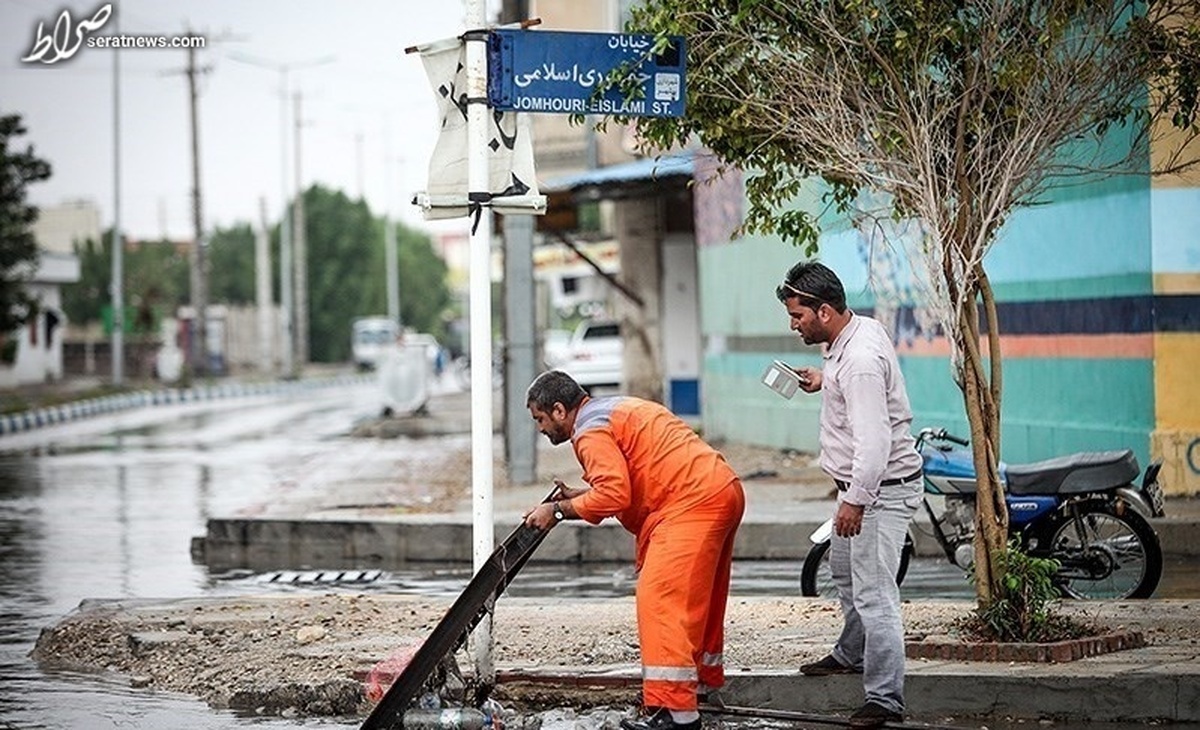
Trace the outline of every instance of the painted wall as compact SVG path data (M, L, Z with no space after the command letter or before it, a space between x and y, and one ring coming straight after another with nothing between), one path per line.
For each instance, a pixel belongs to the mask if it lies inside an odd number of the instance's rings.
M1002 456L1010 464L1043 459L1073 451L1132 448L1143 466L1153 457L1166 459L1167 490L1172 493L1200 493L1195 469L1200 463L1200 315L1200 194L1195 187L1152 189L1146 178L1125 177L1071 189L1040 206L1019 211L1010 220L986 261L1000 307L1004 364ZM776 356L793 364L819 364L819 355L787 330L787 316L773 293L789 266L801 258L800 252L774 239L754 238L700 248L702 326L706 341L703 381L705 431L713 437L816 451L818 398L800 393L787 402L758 382L767 364ZM961 435L967 432L961 394L952 381L947 345L920 304L910 269L902 255L868 241L869 234L844 226L822 237L819 258L841 275L854 310L880 317L893 332L915 414L914 427L942 426Z
M1151 436L1151 452L1164 462L1163 479L1169 490L1200 494L1200 176L1199 172L1189 177L1153 188L1151 218L1153 231L1154 289L1159 321L1154 336L1154 370L1157 411L1156 427Z

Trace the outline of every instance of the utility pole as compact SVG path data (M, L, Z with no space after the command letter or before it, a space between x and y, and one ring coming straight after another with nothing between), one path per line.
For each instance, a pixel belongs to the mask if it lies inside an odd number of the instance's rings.
M193 217L194 241L190 251L190 299L194 314L193 336L189 350L190 360L195 375L207 374L207 277L202 205L199 142L197 75L210 71L210 67L196 68L195 47L190 44L187 50L188 62L186 72L188 79L190 106L193 197ZM186 35L192 36L190 27Z
M363 133L359 131L355 133L355 156L357 196L359 200L363 200L365 195L364 186L364 163L363 140Z
M294 304L294 287L296 280L293 263L294 256L293 229L294 211L288 206L289 192L288 167L289 148L288 141L288 104L290 95L289 76L290 71L323 65L335 61L335 56L325 56L300 62L282 63L240 52L230 52L228 57L236 61L277 71L280 75L280 111L279 115L281 168L280 175L282 197L280 263L280 302L283 320L283 345L281 349L282 369L285 378L296 377L295 357L297 352L297 313ZM300 177L297 171L296 180Z
M398 166L400 161L391 156L391 128L390 119L386 119L384 127L384 162L386 205L386 222L384 235L387 316L403 328L399 296L399 277L398 256L393 205L395 172L392 167L394 161Z
M309 336L306 231L304 220L304 194L301 167L302 94L298 90L294 95L294 153L295 199L293 207L294 286L296 333L296 362L301 369L309 362Z
M276 331L272 309L272 297L271 270L269 243L269 231L267 219L267 205L265 197L260 197L260 224L255 239L255 266L256 298L258 321L260 372L268 375L273 372L273 339Z
M289 92L288 83L288 67L284 66L278 69L281 75L280 108L282 210L280 228L280 279L281 285L280 300L283 322L283 343L281 351L282 373L284 378L290 379L296 377L295 364L295 340L292 265L292 230L287 178L288 168L287 104Z
M536 304L534 294L536 286L533 271L533 251L535 224L533 216L508 215L503 218L504 302L504 321L506 346L503 381L505 417L503 421L507 472L510 482L516 484L532 484L537 478L537 442L539 434L534 423L528 416L525 400L525 389L538 373L538 333L535 322ZM527 18L528 0L504 0L500 24L519 24Z

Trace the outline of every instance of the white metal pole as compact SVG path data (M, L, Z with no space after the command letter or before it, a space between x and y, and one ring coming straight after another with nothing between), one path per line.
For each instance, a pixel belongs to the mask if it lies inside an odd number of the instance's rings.
M280 353L282 374L286 378L295 377L294 364L295 341L293 296L291 215L289 182L288 105L289 100L288 67L280 64L280 129L281 151L281 179L282 207L280 229L280 297L281 315L283 322L283 341Z
M472 445L474 566L477 572L493 552L493 418L490 261L491 211L485 200L476 200L483 207L470 237L469 270L469 295L472 411ZM486 97L487 66L486 36L479 32L486 28L486 0L468 0L466 19L467 40L465 49L468 105L467 129L468 141L468 195L480 198L490 190L487 150L488 128ZM476 676L489 684L494 680L490 618L479 624L476 648Z
M260 200L260 225L255 238L255 260L257 317L259 340L259 368L262 373L270 375L273 371L273 337L275 330L272 314L272 292L268 226L267 219L267 202L264 195Z
M111 360L113 385L122 386L124 378L124 336L123 251L123 236L121 227L120 104L120 80L119 49L113 48L113 152L114 220L111 240L112 246L111 271L111 295L113 312L112 321ZM119 34L119 12L115 20L115 31Z

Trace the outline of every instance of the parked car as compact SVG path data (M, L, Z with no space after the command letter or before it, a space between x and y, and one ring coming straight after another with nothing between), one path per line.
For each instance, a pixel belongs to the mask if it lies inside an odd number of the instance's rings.
M573 331L561 329L548 329L543 332L542 351L544 364L551 369L557 368L568 359Z
M395 345L400 329L399 323L384 316L357 318L352 325L352 356L356 367L363 371L375 369L383 357L387 349Z
M618 321L590 319L581 322L573 333L564 359L555 366L570 375L587 390L599 386L622 386L623 342Z

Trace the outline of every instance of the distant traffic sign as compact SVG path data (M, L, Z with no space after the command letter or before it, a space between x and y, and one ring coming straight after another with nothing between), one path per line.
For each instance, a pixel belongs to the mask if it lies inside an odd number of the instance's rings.
M685 47L683 36L670 36L670 47L660 54L653 54L654 35L503 29L491 31L489 42L488 102L493 108L510 111L575 114L609 114L635 116L678 117L684 114L685 78ZM632 97L614 85L598 95L596 90L613 69L627 68L637 81L638 93Z

